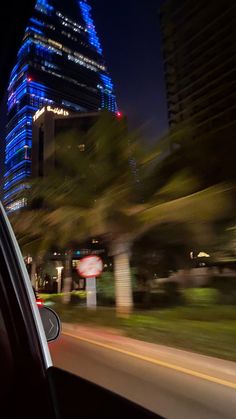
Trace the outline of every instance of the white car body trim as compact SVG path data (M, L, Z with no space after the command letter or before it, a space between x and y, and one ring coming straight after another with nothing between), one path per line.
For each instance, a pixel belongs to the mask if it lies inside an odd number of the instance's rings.
M0 203L0 209L3 215L5 221L7 225L9 233L15 249L21 272L30 305L36 327L38 333L44 359L46 370L53 365L46 337L41 319L38 308L36 302L34 293L24 261L17 241L11 225L6 215L5 211L1 202Z

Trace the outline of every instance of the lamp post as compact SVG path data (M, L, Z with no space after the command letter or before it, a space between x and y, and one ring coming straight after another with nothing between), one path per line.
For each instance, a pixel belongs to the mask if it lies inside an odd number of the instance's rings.
M61 291L61 283L62 275L62 271L64 267L62 266L58 266L57 268L56 266L57 274L57 293L60 293Z

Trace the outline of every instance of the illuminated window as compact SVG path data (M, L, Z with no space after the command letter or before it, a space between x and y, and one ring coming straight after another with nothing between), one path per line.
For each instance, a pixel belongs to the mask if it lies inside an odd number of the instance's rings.
M27 200L26 198L22 198L20 199L19 199L11 203L7 206L7 209L6 207L8 213L11 212L15 211L26 206L27 204Z

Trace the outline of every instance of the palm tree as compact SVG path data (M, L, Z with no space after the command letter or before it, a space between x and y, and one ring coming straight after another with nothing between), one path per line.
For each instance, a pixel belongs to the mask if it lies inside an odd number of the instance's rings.
M50 176L36 181L32 196L42 202L44 211L43 221L48 231L56 233L58 244L65 247L68 256L65 283L66 290L70 289L71 277L71 254L73 243L91 237L101 237L108 245L110 254L114 259L114 270L116 289L116 301L117 313L121 315L130 313L133 307L132 288L130 270L130 255L132 244L136 238L159 224L170 223L187 223L195 229L221 217L223 212L227 210L225 196L229 189L226 185L220 185L200 191L198 183L184 172L167 179L159 179L154 176L161 161L157 149L151 150L141 145L137 133L130 133L127 129L126 121L104 112L94 126L85 134L72 131L58 137L55 155L56 165Z
M130 267L130 253L133 242L139 235L157 225L165 223L184 222L196 229L221 217L226 210L226 203L225 196L229 188L221 185L199 191L197 182L191 178L188 173L180 173L169 179L162 179L161 183L153 176L156 171L157 161L160 166L160 160L156 149L151 151L140 145L137 133L128 133L125 119L121 121L105 112L94 126L88 133L80 137L85 146L85 152L81 152L78 146L78 140L75 133L69 133L58 140L57 155L58 162L57 169L57 184L55 188L55 171L53 175L54 190L48 195L55 205L50 212L48 219L50 226L57 229L64 242L96 236L101 237L108 243L110 253L114 259L114 268L116 287L116 304L118 313L129 313L133 306Z

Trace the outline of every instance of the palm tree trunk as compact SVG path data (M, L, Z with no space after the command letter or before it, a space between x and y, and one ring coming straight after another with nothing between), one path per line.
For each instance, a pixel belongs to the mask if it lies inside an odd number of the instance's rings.
M132 283L131 279L130 264L129 249L130 247L128 242L119 240L112 243L112 252L114 259L114 273L115 279L116 301L116 311L118 316L128 315L132 312L133 306Z
M69 250L65 253L67 253L65 261L65 266L64 270L65 274L63 284L63 302L64 304L68 304L70 301L70 295L72 280L72 252L73 251Z

